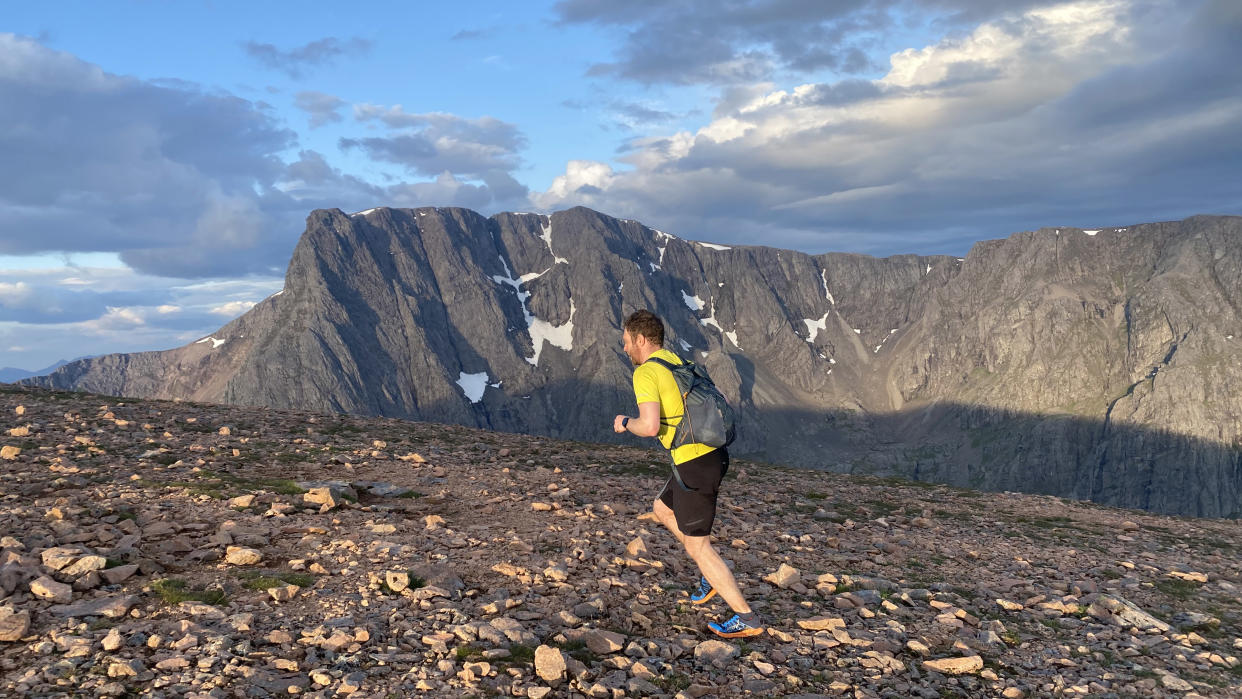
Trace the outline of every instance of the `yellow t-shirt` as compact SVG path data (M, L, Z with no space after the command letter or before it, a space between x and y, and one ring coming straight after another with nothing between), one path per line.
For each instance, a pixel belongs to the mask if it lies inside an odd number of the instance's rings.
M684 408L683 400L675 379L671 371L653 361L638 366L633 373L633 385L637 403L652 402L660 402L660 418L661 426L657 437L666 450L670 448L677 424L681 421ZM683 463L714 450L716 448L700 443L692 443L670 450L675 465ZM681 359L668 350L661 349L650 355L676 365L682 364Z

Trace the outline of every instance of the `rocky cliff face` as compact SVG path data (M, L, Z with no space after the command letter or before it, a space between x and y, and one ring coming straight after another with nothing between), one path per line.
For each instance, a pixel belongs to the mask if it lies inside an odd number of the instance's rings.
M313 212L287 272L285 289L204 340L170 351L107 356L73 363L33 383L116 395L184 399L430 420L589 441L612 441L611 416L632 410L629 364L621 350L619 324L634 308L651 308L667 320L670 348L705 365L743 417L735 452L773 461L846 472L894 475L985 489L1034 491L1168 513L1236 517L1242 504L1242 217L1209 217L1096 231L1044 229L977 244L967 257L813 255L762 247L726 247L694 242L581 208L550 215L500 214L488 219L466 209L380 209L349 215L333 209Z

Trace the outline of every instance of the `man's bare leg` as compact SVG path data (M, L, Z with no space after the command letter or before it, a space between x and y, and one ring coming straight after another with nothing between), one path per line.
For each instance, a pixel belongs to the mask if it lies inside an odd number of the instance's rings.
M662 500L656 499L653 505L653 513L657 519L675 536L680 543L684 546L685 542L685 537L677 526L674 513Z
M688 554L698 567L701 573L717 591L734 612L744 614L752 611L743 596L730 569L711 544L709 536L688 536L683 534L678 527L672 510L660 500L656 500L653 506L653 512L658 520L682 543Z
M684 545L688 553L698 566L700 570L734 612L746 614L751 612L751 608L745 600L730 569L711 544L710 536L684 536Z

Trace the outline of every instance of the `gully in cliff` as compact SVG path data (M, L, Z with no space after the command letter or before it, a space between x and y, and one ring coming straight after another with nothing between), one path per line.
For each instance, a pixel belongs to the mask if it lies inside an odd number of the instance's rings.
M613 427L616 433L629 432L641 437L655 437L671 452L673 472L653 504L653 514L681 542L701 573L699 585L689 598L694 605L705 604L718 593L736 614L723 623L711 622L708 626L717 635L728 638L754 636L763 632L762 622L743 597L728 566L712 545L710 535L715 516L719 487L728 467L728 449L699 442L675 443L675 436L687 410L684 396L671 368L685 364L678 356L663 348L664 326L661 319L649 311L639 309L626 319L623 329L624 350L634 365L633 385L639 413L637 417L616 415Z

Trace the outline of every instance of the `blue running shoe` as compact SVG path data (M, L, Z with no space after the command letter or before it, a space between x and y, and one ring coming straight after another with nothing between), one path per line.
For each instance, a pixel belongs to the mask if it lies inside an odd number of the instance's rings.
M700 605L709 601L712 597L716 595L716 591L713 586L706 578L701 576L697 590L690 595L690 602L695 605Z
M742 615L736 614L722 624L714 622L708 624L709 629L719 636L725 638L737 638L754 636L763 633L763 627L756 614L749 614L751 621L744 620Z

